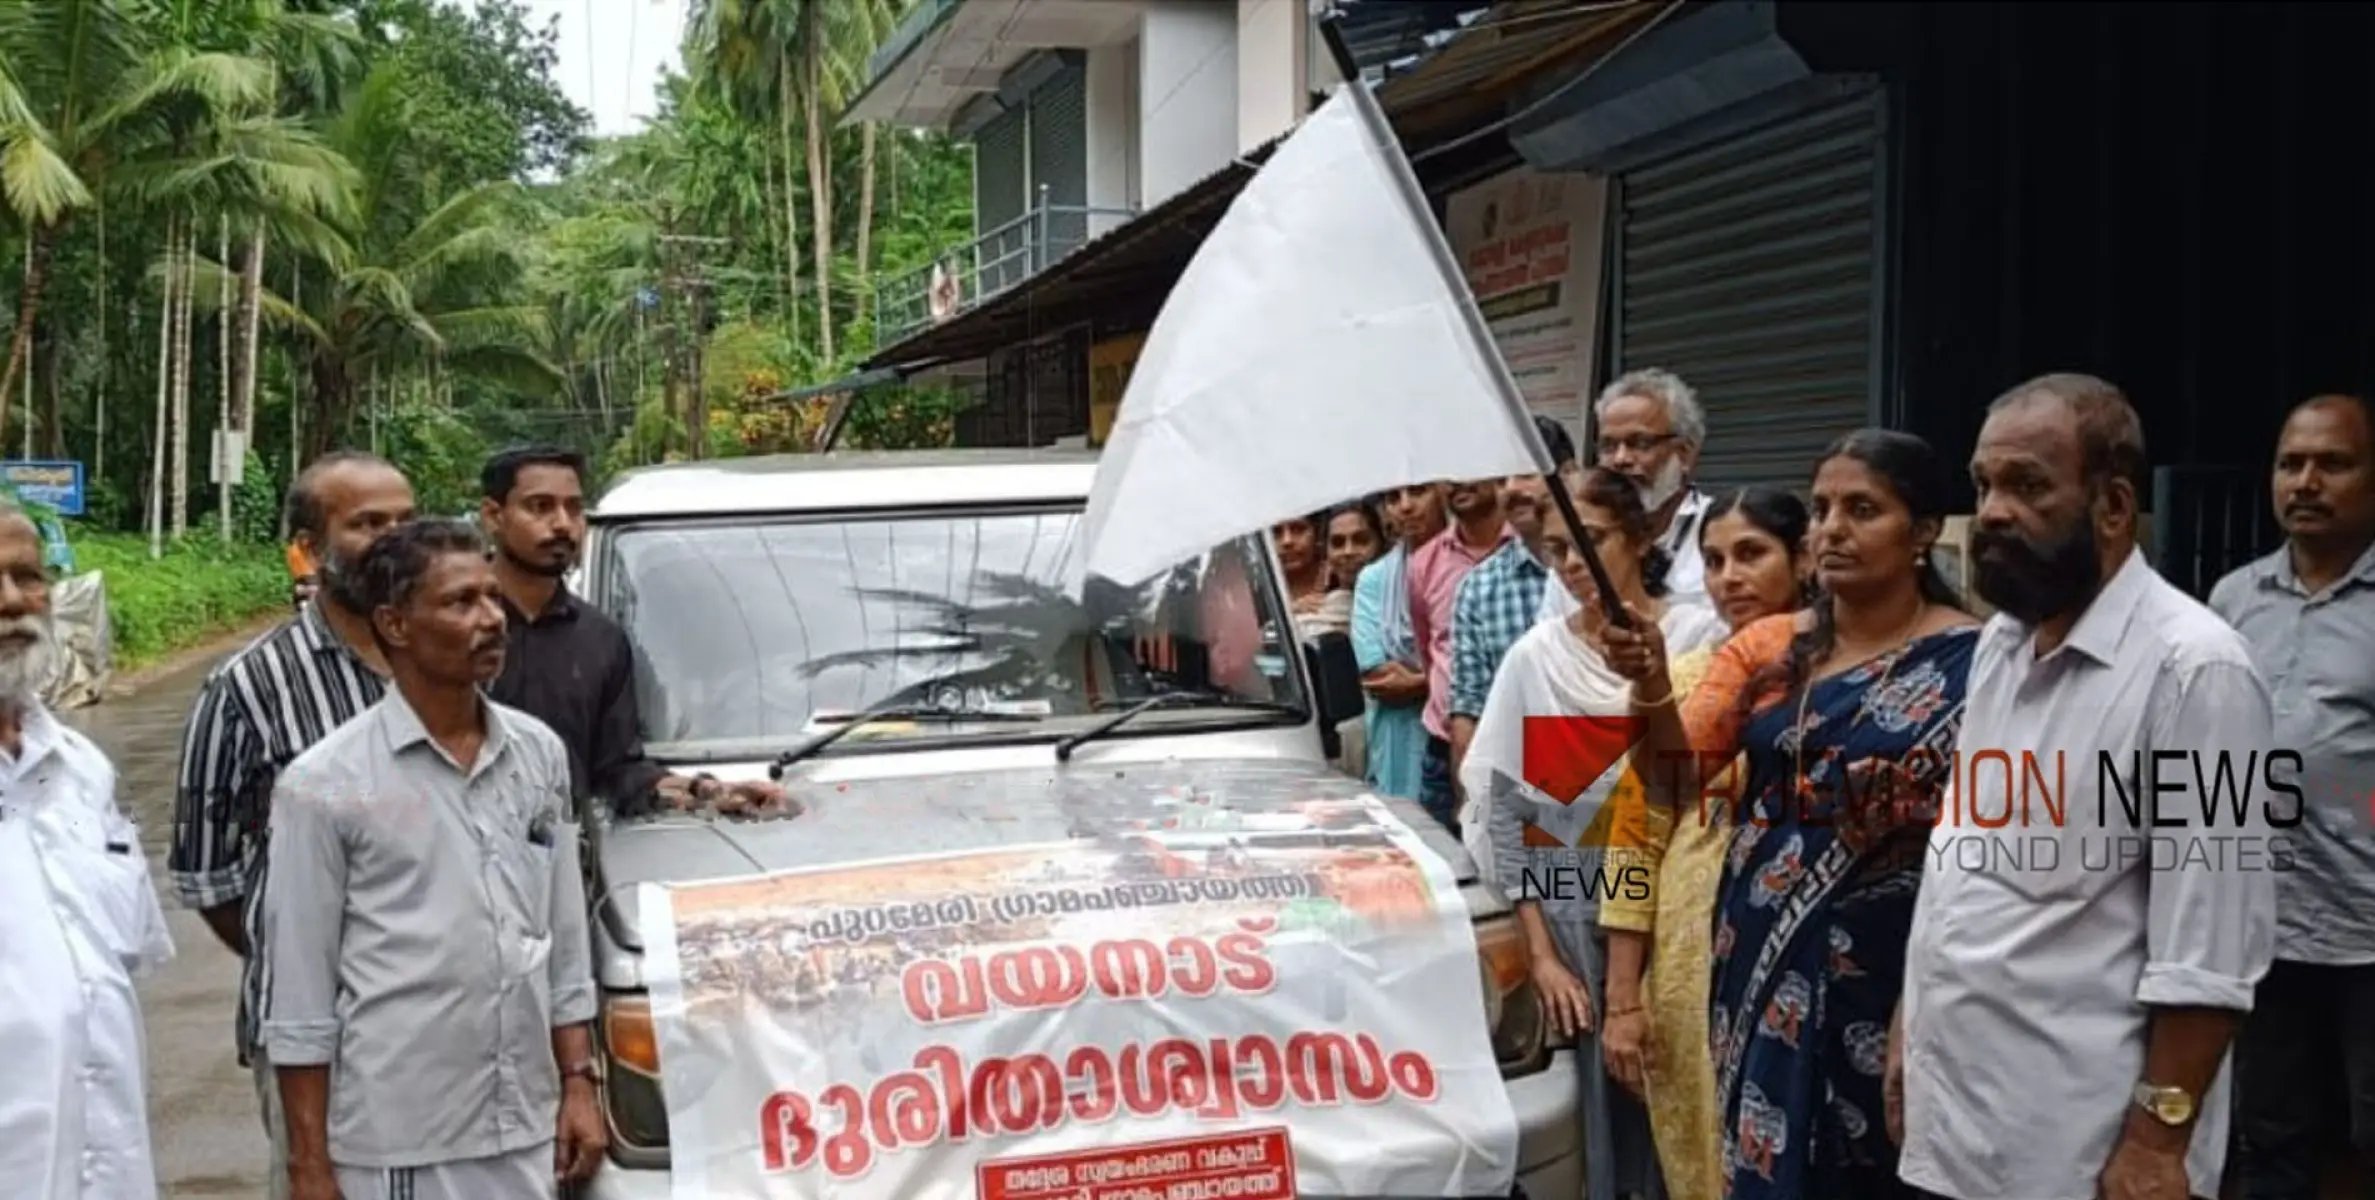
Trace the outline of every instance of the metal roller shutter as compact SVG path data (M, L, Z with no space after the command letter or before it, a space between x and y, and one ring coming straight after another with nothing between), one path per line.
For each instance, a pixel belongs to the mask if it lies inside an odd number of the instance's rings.
M1007 112L985 124L975 135L976 234L985 237L1023 216L1027 205L1026 115L1020 110ZM986 297L1027 276L1027 263L1016 255L1024 248L1023 227L1017 226L980 247L976 264L978 295Z
M1860 85L1811 109L1622 174L1614 369L1665 368L1681 376L1699 395L1709 426L1697 477L1710 490L1767 482L1803 490L1816 455L1838 435L1877 421L1881 385L1882 244L1884 94L1876 86Z
M1031 133L1029 150L1031 187L1030 203L1077 211L1048 215L1038 235L1044 239L1039 265L1042 269L1081 244L1086 239L1086 216L1078 210L1087 205L1085 71L1072 67L1055 76L1033 93L1030 101Z

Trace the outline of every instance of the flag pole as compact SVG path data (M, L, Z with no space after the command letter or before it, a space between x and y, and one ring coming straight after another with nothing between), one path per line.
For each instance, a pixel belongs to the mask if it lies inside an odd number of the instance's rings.
M1573 500L1538 432L1467 284L1466 279L1439 228L1435 224L1423 190L1391 124L1365 83L1355 78L1341 85L1353 93L1352 100L1370 135L1383 150L1405 209L1422 229L1432 257L1447 286L1454 290L1464 325L1481 350L1493 374L1496 398L1531 450L1540 474L1546 478L1553 503L1570 530L1570 542L1583 559L1609 621L1618 628L1632 628L1632 623L1578 513Z

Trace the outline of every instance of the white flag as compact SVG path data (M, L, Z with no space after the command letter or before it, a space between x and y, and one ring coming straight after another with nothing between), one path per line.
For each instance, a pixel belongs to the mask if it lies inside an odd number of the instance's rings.
M1281 145L1234 202L1187 268L1149 333L1098 468L1084 523L1084 572L1133 586L1226 540L1320 508L1406 484L1546 472L1547 455L1385 118L1362 85L1345 86Z

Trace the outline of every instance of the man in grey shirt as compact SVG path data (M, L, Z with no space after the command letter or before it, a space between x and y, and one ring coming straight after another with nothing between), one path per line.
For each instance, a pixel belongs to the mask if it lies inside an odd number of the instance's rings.
M2279 874L2276 960L2260 986L2238 1047L2239 1171L2247 1200L2310 1200L2329 1154L2345 1146L2368 1177L2375 1178L2375 975L2375 841L2365 813L2375 786L2375 436L2366 399L2323 395L2297 406L2283 427L2272 477L2273 506L2288 537L2285 547L2220 579L2210 605L2242 634L2272 693L2277 745L2304 754L2304 821L2288 833L2296 849L2292 869Z
M605 1149L588 1027L596 1012L567 755L555 733L525 714L484 699L480 687L501 669L506 621L484 543L460 523L436 521L404 524L376 541L359 564L360 586L394 686L381 701L295 759L276 784L269 826L273 860L262 905L272 984L262 1040L276 1071L287 1120L291 1200L484 1200L555 1196L561 1183L590 1177Z

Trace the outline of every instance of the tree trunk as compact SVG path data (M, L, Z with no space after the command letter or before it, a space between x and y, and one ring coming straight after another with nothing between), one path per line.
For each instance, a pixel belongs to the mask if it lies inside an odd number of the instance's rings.
M17 306L10 351L4 371L0 371L0 444L4 444L7 417L5 398L15 393L21 373L30 369L31 342L42 296L47 284L57 230L55 225L43 225L34 229L28 251L28 263Z
M185 221L181 250L175 268L179 283L174 339L176 360L173 375L173 420L169 470L171 533L177 539L188 532L189 397L191 389L195 238L194 221Z
M317 351L312 358L307 372L313 393L313 419L304 426L307 461L330 451L330 441L349 425L354 404L355 382L343 364L334 357Z
M21 456L27 460L33 459L36 427L35 388L42 345L39 339L37 320L30 327L33 333L22 383L23 426ZM25 266L27 277L31 272L32 250L28 244Z
M788 53L779 57L778 109L779 121L779 147L782 166L784 230L784 249L786 261L786 285L784 296L788 341L796 347L800 338L798 263L797 189L794 185L793 166L795 156L792 134L795 99Z
M258 363L260 336L260 302L266 246L265 236L260 228L251 237L244 267L238 315L242 350L238 360L238 429L251 435L255 427L255 411L258 383Z
M230 241L227 216L218 216L218 355L216 367L218 400L215 442L225 444L225 433L231 429L233 324L231 306L231 277L228 270ZM230 447L224 444L225 454L209 453L217 480L218 529L221 537L226 543L232 538L232 463L228 454Z
M300 371L296 363L283 350L282 361L289 388L290 426L290 442L289 479L292 483L309 459L306 449L305 436L307 425L303 418L304 402L300 387ZM303 269L301 260L292 264L292 287L290 296L291 306L302 312ZM287 532L284 514L284 539ZM309 350L308 367L311 361Z
M861 178L859 208L855 245L856 274L862 286L871 292L870 265L871 233L874 215L876 184L877 127L873 122L863 123L861 134Z
M97 293L100 299L98 332L103 364L95 397L95 428L91 477L94 485L105 479L107 410L114 362L107 333L108 301L107 283L108 279L107 226L103 202L97 212ZM138 308L135 304L128 307L132 320L132 338L138 338Z
M41 435L46 456L55 459L67 458L62 417L63 384L62 377L67 364L66 339L54 332L49 345L49 361Z
M831 371L836 357L830 281L832 249L832 220L825 120L820 100L822 48L819 42L821 16L813 3L804 8L810 28L804 41L802 95L805 120L811 207L811 231L818 312L819 344L826 371Z
M594 364L594 384L601 422L602 438L607 439L611 436L613 417L607 378L607 363L605 358L597 357Z
M174 318L179 241L179 219L169 219L166 262L160 306L159 339L155 417L151 433L151 466L149 470L147 516L152 558L161 557L164 532L163 496L169 429Z

